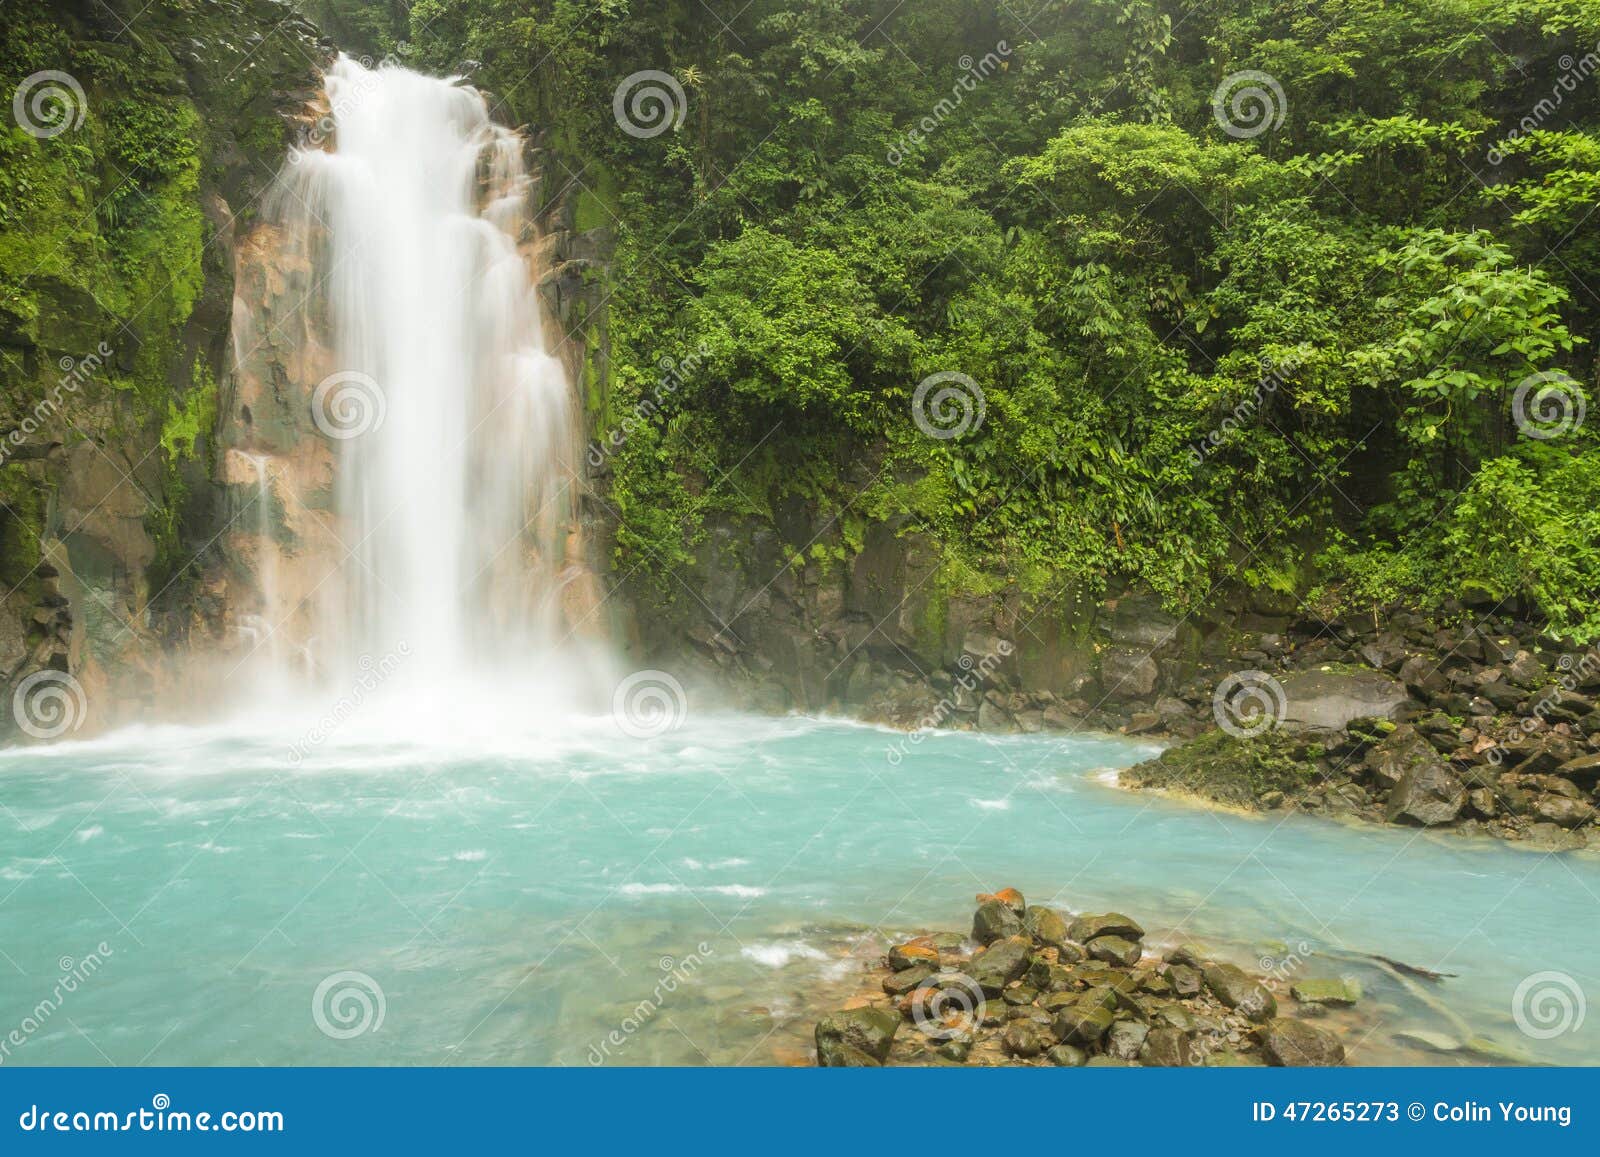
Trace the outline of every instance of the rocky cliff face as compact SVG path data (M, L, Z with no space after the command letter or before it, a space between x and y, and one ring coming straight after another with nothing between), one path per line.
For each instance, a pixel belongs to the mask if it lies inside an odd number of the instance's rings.
M236 243L290 138L291 122L317 91L316 67L330 52L309 25L275 0L236 0L207 4L19 0L9 6L0 62L16 115L0 137L0 439L0 677L7 700L37 671L60 672L75 683L70 727L101 726L135 714L160 690L159 655L191 634L219 626L220 608L206 602L201 577L215 562L214 538L227 516L213 436L220 384L227 373ZM13 733L19 721L16 710L0 712L0 729Z

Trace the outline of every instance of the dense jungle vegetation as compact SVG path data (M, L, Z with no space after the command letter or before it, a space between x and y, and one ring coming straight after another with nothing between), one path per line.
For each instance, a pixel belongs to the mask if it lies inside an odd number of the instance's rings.
M959 582L1043 592L1067 577L1093 591L1135 582L1186 608L1241 586L1292 592L1328 608L1509 601L1581 635L1600 635L1600 460L1586 415L1600 327L1600 232L1600 5L1579 0L1233 0L1188 6L1173 0L751 0L417 0L413 5L307 0L301 8L352 52L391 53L416 68L470 71L509 122L532 125L584 231L604 230L608 260L588 269L602 307L575 321L597 351L586 388L598 437L626 422L627 436L606 444L604 498L619 515L618 564L660 576L687 562L709 519L743 515L779 520L785 504L804 499L835 520L817 541L792 543L826 564L848 556L875 520L930 534ZM645 69L669 73L683 94L680 124L649 137L622 131L613 104L623 80ZM917 386L932 374L963 374L981 392L982 416L959 437L931 437L915 420Z

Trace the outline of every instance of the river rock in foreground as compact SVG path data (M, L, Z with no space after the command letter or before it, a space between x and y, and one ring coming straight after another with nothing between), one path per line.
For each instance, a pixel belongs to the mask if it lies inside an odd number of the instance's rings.
M1345 1047L1337 1031L1284 1013L1274 994L1276 983L1186 945L1157 956L1146 951L1141 925L1119 913L1066 915L1046 907L1026 905L1014 888L981 897L972 941L950 933L921 936L892 947L873 976L877 989L818 1022L815 1040L819 1065L869 1067L887 1064L1234 1066L1243 1065L1343 1065ZM1310 1017L1326 1014L1321 1006L1297 998L1296 1008ZM1359 987L1339 985L1338 997L1352 1003L1360 997ZM1321 993L1339 982L1307 980L1303 986Z

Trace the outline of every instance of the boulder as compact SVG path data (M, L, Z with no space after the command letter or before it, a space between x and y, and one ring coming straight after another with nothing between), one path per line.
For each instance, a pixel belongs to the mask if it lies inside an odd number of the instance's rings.
M1466 801L1466 790L1460 779L1441 762L1420 762L1410 767L1391 792L1384 811L1388 822L1407 822L1426 827L1449 823L1456 819Z
M1140 699L1150 696L1159 681L1159 666L1147 652L1113 647L1101 654L1101 680L1107 698L1114 700Z
M1081 1003L1061 1009L1057 1014L1053 1026L1055 1034L1062 1043L1087 1047L1095 1044L1107 1033L1113 1022L1113 1013L1107 1009Z
M887 1059L901 1021L890 1009L865 1007L836 1012L822 1019L815 1028L815 1040L819 1065L826 1067L849 1067L864 1064L880 1065Z
M1600 784L1600 754L1593 754L1572 759L1556 768L1553 774L1560 776L1586 788L1593 789Z
M968 964L967 972L988 997L998 997L1010 982L1022 976L1030 962L1031 943L1026 937L1018 935L996 940L989 947L974 955Z
M1030 1059L1041 1055L1049 1043L1044 1034L1037 1025L1028 1020L1013 1020L1003 1031L1001 1041L1002 1047L1007 1055L1024 1059Z
M1136 965L1143 954L1139 943L1114 935L1108 935L1095 938L1088 945L1088 950L1091 957L1110 963L1128 967Z
M1130 940L1141 940L1145 934L1143 928L1130 918L1120 913L1112 912L1100 915L1083 914L1074 920L1070 929L1070 936L1073 941L1085 944L1101 936L1115 936Z
M1411 767L1419 763L1439 762L1437 754L1411 725L1401 725L1389 736L1369 749L1364 760L1364 765L1371 778L1382 788L1393 788Z
M1194 1063L1190 1033L1183 1029L1172 1027L1157 1027L1149 1030L1142 1043L1138 1058L1145 1065L1167 1067L1187 1066Z
M1202 979L1198 970L1188 965L1174 964L1168 968L1166 975L1174 994L1181 998L1189 998L1199 994L1202 986Z
M1546 678L1546 670L1542 663L1527 650L1519 650L1505 668L1506 676L1510 682L1520 687L1532 689Z
M1138 1059L1141 1049L1150 1030L1146 1025L1133 1020L1120 1020L1113 1023L1106 1035L1105 1046L1108 1055L1131 1061Z
M1572 829L1579 827L1594 817L1595 809L1589 802L1556 794L1547 794L1537 797L1531 812L1539 820L1555 824L1563 828Z
M1290 673L1280 681L1287 702L1282 726L1288 729L1343 729L1352 721L1366 717L1389 718L1397 707L1408 700L1406 688L1401 682L1379 671L1355 669L1348 671L1304 670Z
M978 729L985 732L1008 733L1018 729L1016 721L1004 708L996 705L986 699L980 704L977 719Z
M891 972L882 982L882 990L889 996L902 996L920 987L935 974L935 969L929 965L923 964L898 972Z
M939 960L938 951L929 938L920 937L890 948L887 959L890 968L896 971L903 971L918 965L938 966Z
M1276 1015L1277 1007L1275 998L1269 989L1238 967L1230 964L1213 964L1205 967L1203 974L1206 985L1223 1004L1256 1022L1262 1022Z
M972 935L980 944L986 945L1003 938L1019 935L1023 929L1022 921L1012 907L999 899L991 899L980 904L975 912Z
M1525 698L1526 694L1502 678L1479 685L1479 694L1485 699L1499 712L1511 713Z
M1038 992L1046 993L1063 992L1074 987L1075 975L1071 968L1036 957L1028 969L1027 980Z
M1168 963L1190 967L1198 970L1204 966L1206 958L1202 952L1195 944L1181 944L1168 951L1164 958Z
M991 901L998 901L1008 906L1019 918L1025 914L1027 904L1021 892L1012 887L1005 887L992 894L981 894L976 898L979 903Z
M1088 1062L1088 1054L1082 1049L1072 1045L1058 1045L1049 1049L1045 1055L1052 1064L1063 1067L1082 1067Z
M1514 767L1521 774L1549 774L1573 760L1576 752L1571 744L1554 735L1545 735L1540 737L1517 740L1500 745L1503 766Z
M1288 1017L1273 1017L1258 1027L1256 1034L1261 1043L1263 1053L1270 1064L1278 1066L1335 1066L1344 1064L1345 1056L1343 1044L1335 1034L1317 1026Z
M1054 909L1035 905L1027 908L1023 920L1023 929L1026 934L1045 945L1058 948L1069 939L1067 924L1063 916Z
M1413 656L1404 662L1397 673L1400 681L1414 694L1425 701L1438 694L1445 692L1448 687L1448 681L1438 669L1438 663L1422 656Z
M1114 602L1103 622L1107 636L1113 644L1147 653L1174 645L1185 646L1191 641L1195 628L1162 609L1157 599L1136 595L1125 595Z

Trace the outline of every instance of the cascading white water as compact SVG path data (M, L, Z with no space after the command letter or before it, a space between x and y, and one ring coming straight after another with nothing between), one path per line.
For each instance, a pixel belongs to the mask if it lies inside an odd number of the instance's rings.
M518 246L532 235L521 138L491 121L483 96L469 86L388 66L372 69L342 57L325 76L332 130L329 147L299 151L281 179L269 211L311 280L302 309L305 341L315 352L301 363L329 370L319 380L294 383L307 392L316 426L336 447L333 534L344 556L307 597L319 666L338 687L340 673L369 667L374 656L403 652L407 681L441 689L510 672L543 673L546 685L570 685L559 667L561 581L576 517L575 415L563 367L546 349L530 268Z

